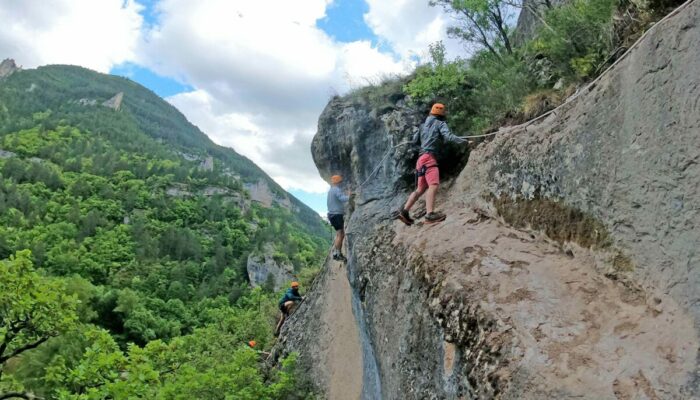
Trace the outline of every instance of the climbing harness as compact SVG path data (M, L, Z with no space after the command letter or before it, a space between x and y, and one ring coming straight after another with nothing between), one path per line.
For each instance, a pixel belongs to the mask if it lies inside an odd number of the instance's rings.
M438 167L437 163L432 165L425 165L421 166L421 168L416 170L416 177L421 177L426 175L428 169Z
M435 168L439 166L437 164L433 164L431 165L422 165L420 169L416 169L415 172L415 185L417 186L420 178L426 175L428 169Z
M461 139L467 139L480 138L494 136L500 133L506 134L514 131L520 129L524 132L528 126L553 114L556 115L557 111L575 100L583 94L593 89L606 74L614 68L636 48L650 32L654 31L660 24L678 13L696 0L688 0L663 18L657 22L641 35L617 60L606 69L595 79L555 108L522 124L499 129L499 130L486 134L462 136L457 137ZM411 141L405 141L389 148L381 160L366 179L358 187L358 189L364 186L378 171L390 154L392 150L401 146L411 143Z

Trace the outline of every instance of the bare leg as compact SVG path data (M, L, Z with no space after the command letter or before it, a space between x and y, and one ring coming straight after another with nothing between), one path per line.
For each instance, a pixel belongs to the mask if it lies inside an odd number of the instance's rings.
M283 313L281 313L281 315L275 330L275 336L279 335L281 328L285 320L285 314Z
M427 191L426 200L426 213L430 213L434 211L434 207L435 201L436 196L439 185L430 185Z
M296 307L296 303L293 301L286 301L284 305L287 311L287 315L291 315L291 314Z
M295 307L295 302L291 301L288 301L284 303L284 307L286 311L286 315L291 315L291 313ZM286 319L285 313L282 313L282 314L278 323L275 331L275 335L279 335L281 328L283 325Z
M342 248L342 246L344 239L345 234L343 229L336 231L336 235L334 243L334 246L338 253L340 253Z
M410 210L410 209L421 196L425 193L425 189L421 189L423 190L417 190L411 193L404 207L405 210Z

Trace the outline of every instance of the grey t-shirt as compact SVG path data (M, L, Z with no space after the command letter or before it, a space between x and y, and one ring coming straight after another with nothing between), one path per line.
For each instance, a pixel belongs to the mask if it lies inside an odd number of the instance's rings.
M332 186L328 193L327 198L327 204L328 214L344 215L344 204L348 202L349 196L345 194L341 191L340 187L336 186Z

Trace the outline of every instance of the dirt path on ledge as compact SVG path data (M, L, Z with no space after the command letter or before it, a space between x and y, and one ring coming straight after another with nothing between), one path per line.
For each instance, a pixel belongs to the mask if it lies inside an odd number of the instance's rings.
M347 277L345 266L337 262L330 261L327 265L330 275L324 293L328 294L322 316L323 324L326 328L329 342L326 354L326 366L329 378L329 399L336 400L357 400L361 398L363 373L362 356L362 350L357 325L353 314L351 302L351 289Z

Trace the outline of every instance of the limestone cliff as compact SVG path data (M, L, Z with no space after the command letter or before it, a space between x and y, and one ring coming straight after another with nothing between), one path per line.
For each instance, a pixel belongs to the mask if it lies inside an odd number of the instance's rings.
M403 203L412 185L415 151L400 144L424 114L407 106L401 96L388 96L379 108L353 96L332 99L322 115L311 149L322 177L341 172L358 193L347 225L349 264L329 263L310 291L307 300L284 328L278 352L300 351L300 361L327 398L345 360L336 358L328 347L350 332L357 340L362 370L351 376L361 376L362 387L333 398L398 399L688 399L700 397L699 345L700 323L700 229L700 85L696 74L700 67L700 5L696 2L667 20L587 92L536 123L509 130L472 149L465 167L463 152L449 153L441 162L446 178L437 205L450 216L440 225L407 227L389 218L389 213ZM355 326L339 328L332 318L348 312L346 307L328 311L330 300L351 304ZM348 278L349 292L332 291L329 282Z
M20 69L16 64L14 60L7 58L9 59L4 59L0 64L0 79L10 76L11 74Z
M266 244L261 252L257 253L251 253L247 259L246 270L250 282L253 287L264 285L270 282L276 292L287 285L286 284L294 279L294 269L293 265L275 260L274 255L275 250L273 244Z

